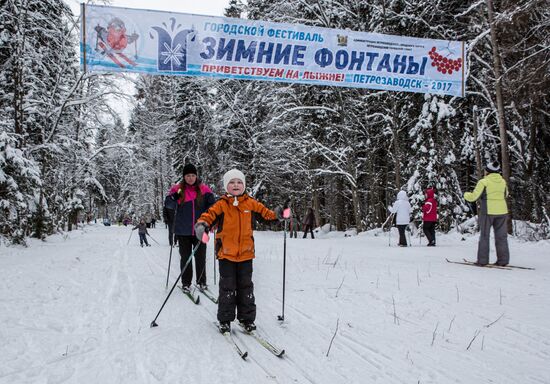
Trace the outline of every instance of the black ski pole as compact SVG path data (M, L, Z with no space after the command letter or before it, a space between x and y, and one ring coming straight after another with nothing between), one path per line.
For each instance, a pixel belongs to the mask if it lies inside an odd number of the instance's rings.
M216 251L215 240L214 241L213 251L214 261L214 284L215 286L217 281L216 268L216 260L217 262ZM215 231L213 231L213 234L214 240L215 238Z
M180 274L176 280L167 296L162 305L154 320L151 322L150 327L155 327L159 325L156 322L157 319L164 307L170 296L177 285L186 268L187 268L195 253L201 244L200 240L197 245L193 248L191 253L186 263L182 269Z
M127 242L127 246L129 244L131 237L133 233L133 229L134 230L133 228L130 234L129 238Z
M173 246L170 246L170 248L169 263L168 267L166 283L165 289L167 289L168 285L170 272L171 260Z
M176 208L174 213L174 217L172 221L172 226L170 227L169 225L169 236L170 250L169 263L167 271L167 276L165 290L168 286L171 263L172 250L173 246L175 243L175 233L174 235L177 212L177 205L176 203Z
M284 321L284 317L285 297L285 292L286 272L286 232L287 220L285 220L284 223L284 243L283 264L283 284L282 305L282 314L278 316L278 320L280 321Z
M156 241L148 232L147 234L153 241L159 245L161 245L157 242L159 241Z

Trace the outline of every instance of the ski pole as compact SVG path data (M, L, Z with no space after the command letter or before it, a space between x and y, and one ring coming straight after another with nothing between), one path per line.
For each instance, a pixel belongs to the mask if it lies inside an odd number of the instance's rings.
M213 253L214 261L213 265L214 271L214 285L216 285L217 278L216 271L216 252L215 241L214 239ZM213 231L213 236L215 240L215 231Z
M382 226L382 231L392 216L395 214L391 213L385 221ZM391 227L391 221L390 223L390 229Z
M284 321L284 317L285 297L285 291L286 271L286 232L287 220L285 220L284 223L284 243L283 264L283 283L282 304L282 314L278 316L278 320L280 321Z
M175 224L177 215L177 205L176 208L174 215L174 219L172 220L172 224L171 228L169 225L169 234L170 250L169 263L167 271L167 277L165 290L168 286L168 284L170 272L171 262L172 250L173 246L175 243L175 236L174 232L175 228Z
M157 319L164 307L170 296L177 285L177 284L181 278L184 272L193 258L195 253L201 244L201 242L199 242L192 250L192 251L189 257L181 271L181 272L172 287L161 307L153 321L151 322L150 327L155 327L159 325L156 322Z
M129 244L131 237L133 233L133 229L134 230L133 228L130 234L129 238L127 242L127 246Z
M161 245L157 242L159 241L156 241L148 232L147 234L153 241L159 245Z
M172 252L173 248L171 245L170 247L169 262L167 274L166 284L165 289L167 289L168 285L170 272L171 260Z

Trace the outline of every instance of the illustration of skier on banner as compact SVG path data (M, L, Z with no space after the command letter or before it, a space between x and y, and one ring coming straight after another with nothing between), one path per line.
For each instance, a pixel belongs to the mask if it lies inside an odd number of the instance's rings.
M136 62L128 57L124 52L128 47L128 45L134 43L134 59L137 59L137 41L140 35L133 33L128 37L125 24L120 18L116 17L109 21L107 28L102 27L99 24L94 28L97 33L96 40L96 46L95 50L103 55L105 55L121 68L126 68L126 63L121 62L121 58L133 67L137 66Z

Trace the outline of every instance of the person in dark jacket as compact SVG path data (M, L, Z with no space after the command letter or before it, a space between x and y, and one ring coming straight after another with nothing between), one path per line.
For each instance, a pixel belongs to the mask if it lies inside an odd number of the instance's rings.
M211 189L200 181L197 175L197 168L192 164L186 164L183 170L183 179L181 183L176 185L171 188L172 196L177 202L177 206L175 214L175 224L174 231L179 247L180 259L180 267L182 270L191 254L193 247L199 242L195 235L194 225L201 214L213 205L215 201L214 195ZM202 289L206 288L206 244L201 243L195 254L195 261L196 283ZM184 291L189 289L193 276L192 267L187 267L182 274L182 286Z
M314 213L312 207L308 208L308 212L304 218L303 222L304 228L304 233L303 238L307 237L308 230L311 234L312 239L314 239L313 228L315 225L315 218Z
M177 205L176 199L172 195L168 194L165 198L164 202L163 213L163 219L168 228L169 243L172 247L175 243L174 228L175 223L174 222Z
M149 246L151 245L148 243L146 235L148 234L147 227L147 225L144 219L141 219L139 223L132 230L138 229L138 231L140 242L141 247L145 246L144 245Z
M425 191L426 199L422 207L423 215L423 231L428 241L428 246L436 246L435 235L435 226L437 222L437 202L434 197L435 193L434 188L429 188Z

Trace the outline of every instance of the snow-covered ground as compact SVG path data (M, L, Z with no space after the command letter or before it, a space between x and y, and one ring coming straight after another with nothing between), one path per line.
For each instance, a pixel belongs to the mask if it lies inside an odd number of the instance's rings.
M165 284L169 253L165 228L152 229L150 234L162 244L140 249L136 232L127 246L130 227L92 225L63 236L53 236L45 242L31 241L29 248L0 248L0 383L317 383L321 384L348 383L550 383L550 242L524 243L510 239L512 264L536 267L535 271L486 269L446 263L445 259L475 258L478 236L467 237L463 242L458 234L439 235L437 248L420 247L416 237L411 248L388 247L387 234L376 236L373 232L351 237L336 232L319 239L287 239L287 272L285 322L281 325L276 318L281 314L283 233L256 232L255 289L259 329L287 351L280 360L234 327L235 338L249 350L249 360L243 362L214 326L216 306L203 297L198 307L176 289L157 321L156 329L149 326L166 296ZM212 246L207 250L209 282L214 291ZM173 252L170 287L179 272L179 259Z

